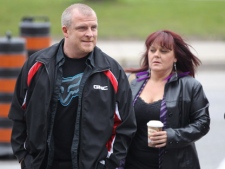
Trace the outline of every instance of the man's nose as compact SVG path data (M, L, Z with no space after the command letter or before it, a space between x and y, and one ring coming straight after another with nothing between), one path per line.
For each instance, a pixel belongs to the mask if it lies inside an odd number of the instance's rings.
M88 28L85 34L85 36L92 37L93 36L93 32L91 28Z

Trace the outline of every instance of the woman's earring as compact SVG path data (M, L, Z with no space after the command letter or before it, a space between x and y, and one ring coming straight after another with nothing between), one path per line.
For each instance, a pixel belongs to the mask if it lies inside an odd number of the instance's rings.
M174 71L177 78L177 73L176 62L174 62L173 67L174 65Z

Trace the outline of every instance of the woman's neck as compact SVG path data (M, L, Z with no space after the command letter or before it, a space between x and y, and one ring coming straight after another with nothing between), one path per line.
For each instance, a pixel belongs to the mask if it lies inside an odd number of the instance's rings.
M165 72L159 72L151 71L151 80L156 82L165 81L167 77L171 74L171 71Z

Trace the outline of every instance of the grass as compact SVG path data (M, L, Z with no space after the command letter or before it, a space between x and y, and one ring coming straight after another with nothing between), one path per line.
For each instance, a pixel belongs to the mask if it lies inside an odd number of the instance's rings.
M64 9L71 4L77 2L82 2L91 6L96 12L98 16L99 28L99 39L124 39L128 40L137 39L144 39L151 32L161 29L169 29L175 31L184 36L190 39L211 40L225 40L225 0L147 0L97 0L82 1L74 0L0 0L1 4L5 4L0 6L0 36L5 36L5 31L10 30L14 36L19 36L21 19L25 16L44 16L48 17L51 24L51 36L55 38L62 38L60 20L61 14Z

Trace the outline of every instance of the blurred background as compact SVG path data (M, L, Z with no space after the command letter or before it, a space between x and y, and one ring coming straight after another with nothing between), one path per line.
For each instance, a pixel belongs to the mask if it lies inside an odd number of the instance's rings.
M197 142L197 147L201 164L203 169L217 169L225 157L225 132L221 131L225 128L224 112L225 114L225 26L225 0L124 0L31 0L0 0L0 101L0 169L12 169L20 168L12 154L10 145L11 123L7 118L15 82L20 69L27 57L34 52L43 48L47 47L63 38L61 31L61 15L64 9L70 5L77 2L85 3L91 6L97 12L99 25L97 45L104 51L117 60L123 67L138 66L138 61L144 49L144 41L149 34L157 30L168 29L177 32L194 48L190 49L202 60L202 64L198 70L196 78L202 83L210 103L210 112L212 121L210 132L204 137Z
M0 0L1 4L0 9L0 35L4 36L5 30L10 30L14 36L19 36L19 24L24 16L47 16L51 23L51 36L54 38L61 38L60 19L62 11L71 4L76 2L80 2L88 4L96 10L99 22L99 38L107 40L118 39L125 40L129 39L142 40L151 32L160 29L165 29L165 28L173 30L190 39L205 40L225 40L225 19L224 0L185 0L181 1L177 0L79 0L31 0L19 0L21 1L13 0Z

